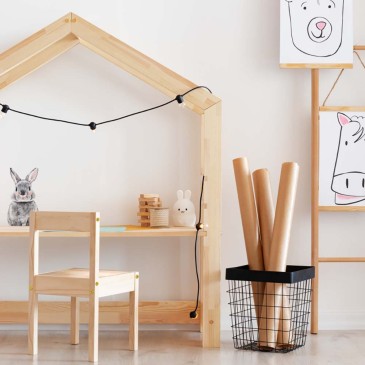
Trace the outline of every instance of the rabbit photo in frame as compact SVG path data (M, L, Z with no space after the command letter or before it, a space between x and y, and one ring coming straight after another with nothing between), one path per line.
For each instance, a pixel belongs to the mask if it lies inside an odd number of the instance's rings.
M196 222L196 218L195 209L194 205L190 199L191 197L191 191L186 189L185 193L181 190L177 190L177 196L178 200L175 203L172 210L172 220L173 226L182 227L194 227Z
M31 186L37 177L38 173L38 168L34 168L26 177L25 179L21 179L17 173L10 167L10 174L15 184L15 190L11 196L12 200L9 206L8 213L8 217L7 217L9 225L14 226L29 226L29 216L31 211L37 211L38 209L37 205L35 201L35 194Z

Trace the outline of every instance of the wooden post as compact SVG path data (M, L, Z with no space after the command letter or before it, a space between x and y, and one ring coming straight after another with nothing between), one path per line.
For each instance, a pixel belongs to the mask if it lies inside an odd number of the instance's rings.
M139 298L139 272L135 272L134 275L135 276L134 281L134 290L129 293L129 349L133 351L138 350L138 320Z
M89 322L88 335L89 357L90 362L98 362L98 337L99 315L99 266L100 244L100 217L99 213L91 214L91 228L89 245L90 243L89 266Z
M318 224L319 216L319 166L319 69L312 69L311 74L312 86L312 98L311 121L312 128L311 153L311 175L312 173L311 186L311 263L315 268L315 277L312 281L313 292L312 296L311 313L311 334L318 334L318 278L319 274L318 270L319 236Z
M29 259L29 292L28 315L28 353L32 355L37 355L38 351L38 295L36 291L35 282L35 275L37 275L39 270L39 232L35 232L35 213L31 211L30 218L30 232Z
M220 347L220 282L221 278L220 265L221 218L221 104L220 102L206 110L202 118L202 152L204 157L202 161L202 171L205 177L204 196L204 223L208 224L207 231L207 236L203 238L201 280L203 282L202 305L202 313L203 347Z

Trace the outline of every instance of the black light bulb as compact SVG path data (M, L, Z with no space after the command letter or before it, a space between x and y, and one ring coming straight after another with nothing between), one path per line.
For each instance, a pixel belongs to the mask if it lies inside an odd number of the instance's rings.
M97 124L95 122L91 122L89 125L89 126L92 131L96 130Z
M184 99L182 95L177 95L175 99L178 103L178 104L182 105L181 104L183 105L184 103Z
M7 105L2 105L0 112L0 119L2 119L8 111L11 108Z
M3 113L7 113L10 108L8 105L2 105L1 112Z

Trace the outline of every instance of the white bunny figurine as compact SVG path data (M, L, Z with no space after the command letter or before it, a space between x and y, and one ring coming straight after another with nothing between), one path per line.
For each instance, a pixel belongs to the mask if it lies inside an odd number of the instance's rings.
M37 211L38 209L37 205L35 201L35 194L31 186L34 181L37 177L39 169L35 168L27 175L25 179L21 179L17 173L12 169L10 169L10 173L13 180L15 184L15 190L12 196L12 201L9 207L8 212L8 221L9 225L14 226L29 226L29 216L31 211Z
M174 226L183 227L195 227L196 219L195 209L194 205L190 199L191 197L191 190L185 190L185 196L182 190L177 190L177 197L178 199L174 205L172 211L172 221Z

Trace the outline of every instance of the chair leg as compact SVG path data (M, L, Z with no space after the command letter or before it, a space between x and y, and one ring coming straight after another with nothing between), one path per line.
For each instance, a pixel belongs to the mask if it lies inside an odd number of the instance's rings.
M134 291L129 293L129 349L133 351L138 350L138 318L139 284L139 273L135 273L135 282Z
M89 327L88 331L89 337L88 341L89 351L89 362L98 362L98 336L99 314L99 299L97 295L93 294L89 296Z
M71 336L70 341L72 345L76 345L79 344L79 333L80 313L80 301L78 297L71 297Z
M28 350L29 354L34 355L38 354L38 295L31 289L29 296L29 302L28 325Z

